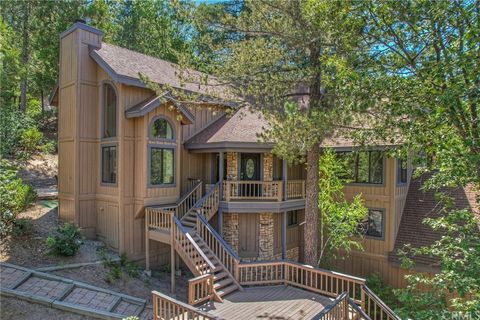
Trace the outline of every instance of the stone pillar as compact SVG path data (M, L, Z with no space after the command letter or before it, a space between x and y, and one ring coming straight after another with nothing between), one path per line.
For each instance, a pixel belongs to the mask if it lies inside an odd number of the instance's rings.
M263 156L263 181L273 181L273 154L271 153L264 153Z
M227 180L238 180L238 153L236 152L227 152Z
M274 224L273 213L269 212L264 213L260 213L259 218L259 253L258 260L272 260L274 257Z
M238 252L239 244L239 217L238 213L227 213L223 215L223 237L226 242L230 245L235 252Z

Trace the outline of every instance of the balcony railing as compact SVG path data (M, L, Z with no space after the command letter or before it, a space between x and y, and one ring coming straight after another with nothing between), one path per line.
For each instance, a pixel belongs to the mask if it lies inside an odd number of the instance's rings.
M284 181L238 181L234 180L232 181L223 181L223 200L227 201L238 200L259 200L282 201L289 199L301 199L305 198L305 180L288 180L286 183L287 187L285 196L284 191Z

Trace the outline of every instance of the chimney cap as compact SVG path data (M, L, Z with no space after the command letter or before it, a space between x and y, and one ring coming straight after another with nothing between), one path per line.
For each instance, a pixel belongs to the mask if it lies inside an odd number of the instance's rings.
M81 19L77 19L75 23L68 29L60 34L60 38L62 38L74 31L78 29L79 29L96 34L100 36L103 36L103 32L100 30L86 24L85 20Z

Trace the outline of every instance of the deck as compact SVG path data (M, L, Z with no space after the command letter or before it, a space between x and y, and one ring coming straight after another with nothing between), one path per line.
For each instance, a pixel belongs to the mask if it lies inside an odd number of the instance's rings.
M324 296L290 286L278 285L279 286L255 287L246 288L242 291L238 291L225 297L223 303L212 302L199 306L199 309L213 315L226 319L258 319L262 318L267 319L310 319L317 314L327 305L333 300Z

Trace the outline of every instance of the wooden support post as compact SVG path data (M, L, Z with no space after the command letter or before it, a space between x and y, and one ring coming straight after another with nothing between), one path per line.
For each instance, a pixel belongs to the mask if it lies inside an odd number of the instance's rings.
M288 164L288 163L284 158L282 161L282 171L283 189L283 194L284 200L286 200L288 199L288 195L287 193L288 189L287 182Z
M223 210L224 209L220 208L218 210L217 216L218 214L218 222L217 220L218 228L218 232L223 238Z
M219 171L218 175L219 179L219 185L220 201L223 200L223 181L224 175L223 177L224 169L224 155L223 151L221 152L219 152L219 164L218 169Z
M286 259L287 257L286 250L287 252L287 231L286 233L287 225L287 211L285 211L281 214L283 215L282 220L282 259Z
M171 288L171 293L174 294L176 290L175 275L175 250L174 245L172 242L171 249Z
M148 223L149 215L148 210L145 215L145 237L146 241L145 245L146 259L146 265L145 270L148 275L150 272L150 255L149 236L149 230Z

